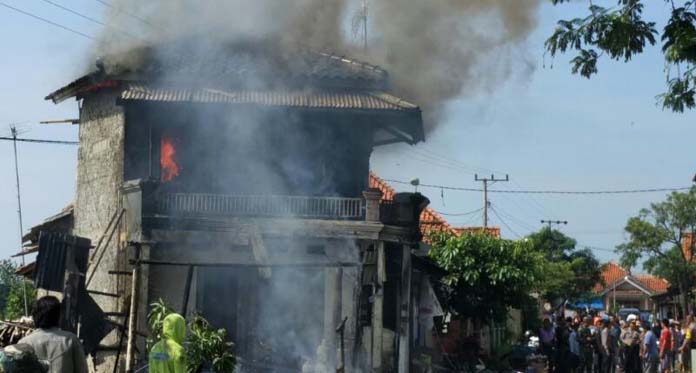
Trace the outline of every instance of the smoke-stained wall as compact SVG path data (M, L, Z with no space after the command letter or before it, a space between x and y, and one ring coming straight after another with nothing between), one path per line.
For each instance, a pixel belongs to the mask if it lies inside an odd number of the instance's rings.
M332 113L278 108L271 109L259 107L201 104L140 103L127 106L125 173L127 180L150 177L164 181L162 190L182 192L257 195L262 194L316 196L338 196L358 198L367 187L367 182L374 129L369 114ZM163 156L169 156L176 166L175 174L162 169ZM164 140L169 151L163 151Z
M124 114L123 109L115 105L115 95L106 93L88 97L82 103L80 111L80 120L78 161L74 226L74 234L90 239L95 245L104 233L111 219L121 208L119 189L123 182L124 132ZM115 233L113 238L104 248L104 255L88 289L113 294L120 294L126 286L121 279L108 274L108 271L116 269L122 256L119 246L119 236ZM104 312L121 312L124 308L122 302L126 300L94 295L95 299ZM103 351L98 353L97 361L103 369L110 370L115 359L115 352ZM118 344L118 334L113 331L101 344Z

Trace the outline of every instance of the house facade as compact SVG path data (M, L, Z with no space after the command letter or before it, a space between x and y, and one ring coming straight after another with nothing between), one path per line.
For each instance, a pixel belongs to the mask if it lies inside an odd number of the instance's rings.
M117 327L102 341L93 361L98 371L131 370L146 363L145 340L148 306L159 298L186 317L199 312L216 327L226 327L235 346L241 369L248 371L329 371L348 366L371 371L408 371L414 339L415 280L411 252L418 249L422 235L418 219L429 200L417 193L398 193L385 197L379 189L370 189L369 160L373 147L398 142L414 144L424 139L420 108L388 93L388 75L379 67L335 55L308 51L280 51L257 45L226 45L211 55L189 55L187 49L141 50L137 65L114 66L105 61L89 74L50 94L47 98L57 103L73 97L80 103L80 121L77 184L72 233L96 243L88 271L87 290Z
M605 311L612 312L622 308L633 308L647 312L656 313L659 308L654 298L667 292L669 284L665 280L655 276L646 274L633 274L623 269L615 263L609 262L604 267L602 274L603 283L595 285L594 293L601 297L602 303Z

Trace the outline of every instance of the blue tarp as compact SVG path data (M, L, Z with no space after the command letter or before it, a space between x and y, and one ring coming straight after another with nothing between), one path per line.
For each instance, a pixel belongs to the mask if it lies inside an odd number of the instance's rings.
M589 302L580 302L572 304L573 303L569 304L570 309L571 308L580 309L588 309L586 308L597 310L602 310L604 309L604 305L601 298L595 298L597 299L593 299Z

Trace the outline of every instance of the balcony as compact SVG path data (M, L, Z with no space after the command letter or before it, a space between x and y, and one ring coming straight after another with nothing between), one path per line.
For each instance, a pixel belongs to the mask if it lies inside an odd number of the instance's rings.
M353 220L362 220L364 216L364 199L358 198L303 196L257 195L226 195L195 193L174 193L156 192L155 197L154 212L161 215L176 216L227 216L250 217L281 217L311 219Z

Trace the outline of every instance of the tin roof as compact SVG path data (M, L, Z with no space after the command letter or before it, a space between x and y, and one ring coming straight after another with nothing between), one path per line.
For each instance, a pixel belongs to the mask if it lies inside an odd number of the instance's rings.
M197 88L176 88L154 87L141 83L126 83L125 88L121 91L120 98L126 101L192 102L197 103L252 104L287 107L298 107L316 109L340 109L402 111L421 112L417 106L387 93L376 91L335 91L291 90L266 90L258 91L244 90Z
M97 70L80 78L49 94L46 98L57 102L89 92L88 87L105 88L113 82L130 81L168 83L176 82L182 86L216 88L243 87L247 89L276 89L280 87L299 87L346 88L368 90L386 90L388 86L388 73L378 66L330 53L301 48L289 50L268 42L254 43L235 43L203 48L197 42L187 44L185 41L152 47L136 48L126 53L106 57L97 62Z

